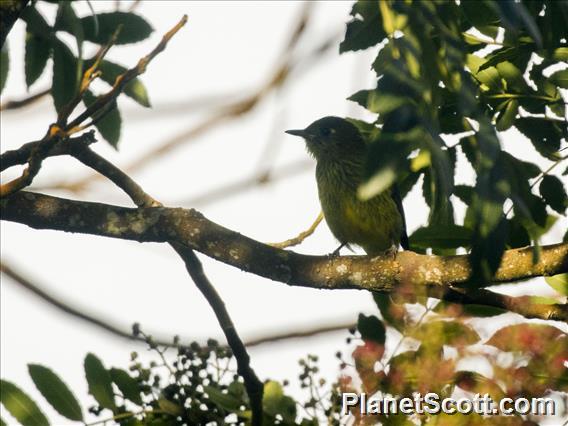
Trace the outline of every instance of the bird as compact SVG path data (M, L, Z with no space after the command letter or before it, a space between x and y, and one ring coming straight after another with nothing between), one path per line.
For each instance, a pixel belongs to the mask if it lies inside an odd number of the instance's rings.
M288 130L284 133L304 138L308 152L316 159L316 179L320 203L326 221L332 233L341 244L331 255L338 255L342 247L353 245L361 246L367 254L375 256L390 253L396 253L401 245L405 250L409 248L405 217L401 197L396 185L367 200L361 200L357 194L359 186L364 182L368 145L356 126L348 120L334 116L328 116L318 120L301 130Z

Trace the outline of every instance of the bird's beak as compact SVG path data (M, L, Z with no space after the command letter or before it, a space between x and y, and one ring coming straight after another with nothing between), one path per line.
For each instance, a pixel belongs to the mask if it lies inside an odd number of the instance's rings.
M308 136L307 132L304 130L286 130L285 133L296 136L299 136L305 138Z

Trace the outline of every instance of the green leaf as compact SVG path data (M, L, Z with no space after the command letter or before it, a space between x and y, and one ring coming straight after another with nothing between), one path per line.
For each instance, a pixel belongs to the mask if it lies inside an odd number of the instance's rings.
M516 119L519 107L519 103L517 99L512 99L507 102L506 107L502 110L497 118L496 127L498 131L504 131L510 128L514 123Z
M568 69L563 69L565 70L560 70L552 74L549 78L549 80L557 86L561 88L568 89Z
M351 14L353 18L347 25L345 36L344 40L340 43L339 52L342 53L349 51L355 51L364 49L373 46L388 36L380 24L382 21L378 2L361 0L354 4Z
M477 27L482 27L490 25L495 25L500 23L499 16L491 3L484 0L464 0L459 3L459 7L472 26Z
M89 389L89 392L95 399L101 407L111 409L114 413L117 408L114 400L114 396L110 374L96 355L89 353L86 357L84 363L84 368Z
M372 112L382 115L393 111L403 105L409 102L409 99L404 97L385 93L380 93L375 90L362 90L352 95L347 99L357 103Z
M439 248L448 249L450 248L469 247L472 234L471 229L463 226L447 224L448 225L431 225L427 227L423 227L419 228L409 237L410 245L425 249L426 248Z
M15 385L10 382L4 380L0 380L0 400L8 412L24 426L48 426L49 422L45 416L40 410L36 403L25 393Z
M53 47L53 58L54 62L53 71L52 89L51 91L57 113L76 96L78 87L76 79L77 61L70 49L64 43L59 41Z
M556 275L553 276L545 277L545 280L549 286L556 290L559 293L565 296L568 296L568 273L564 273Z
M529 139L535 148L540 154L549 159L554 161L558 159L558 151L560 147L562 135L562 131L559 124L548 120L544 120L536 117L524 117L516 120L515 127L524 135Z
M225 393L221 390L215 387L211 386L204 386L204 389L207 394L209 399L214 403L220 407L228 411L232 412L236 412L240 411L240 407L244 405L243 401L228 393Z
M486 91L491 90L497 92L502 91L503 87L499 73L495 67L491 66L484 69L480 68L487 62L484 58L471 54L466 56L466 65L473 75L482 85L481 89Z
M265 382L264 387L263 404L265 412L272 416L281 415L285 422L293 423L296 416L296 405L293 399L285 395L284 395L282 387L278 382L270 380L270 381Z
M531 244L531 239L527 230L523 224L523 220L519 216L515 215L512 219L508 220L508 231L507 244L508 248L514 248L523 247L527 246Z
M64 382L49 368L35 364L28 364L28 371L36 387L52 407L61 415L71 420L80 421L84 420L81 408L76 398Z
M560 47L556 49L555 49L552 55L552 58L558 61L568 61L568 47Z
M43 71L51 54L51 43L44 38L36 35L28 31L26 34L25 53L25 72L26 84L28 88L39 78Z
M453 321L434 320L423 324L413 331L412 335L422 341L426 345L430 345L439 346L443 345L456 346L471 345L476 343L481 339L475 330L469 326L465 324ZM424 336L429 336L425 340Z
M34 7L26 7L22 12L21 17L27 25L27 30L46 39L49 39L53 37L53 32L51 26L47 22L41 13Z
M109 106L106 113L104 113L104 117L95 123L95 126L105 140L111 144L115 148L117 148L120 137L122 120L118 109L115 102L114 104ZM90 91L86 91L84 95L83 100L86 106L93 104L97 98Z
M499 349L506 352L534 352L539 353L546 350L546 343L551 342L565 333L555 327L543 324L533 324L523 323L504 327L495 332L494 334L485 344L497 347Z
M507 90L509 91L513 90L518 92L527 90L528 86L526 82L523 77L522 72L512 63L508 61L503 61L496 65L497 70L502 78L506 81L507 85Z
M133 13L122 12L117 12L103 13L92 16L88 16L81 18L85 40L100 44L106 44L119 26L122 26L115 44L128 44L138 42L146 39L153 31L151 25L142 17ZM72 28L66 27L61 29L70 32ZM96 22L98 22L98 29L96 23Z
M173 416L179 416L183 413L184 409L178 404L163 397L158 398L158 405L161 411L162 411Z
M143 83L138 78L137 77L124 86L124 94L128 96L141 105L145 107L150 107L151 105L149 100L147 91ZM118 76L126 72L126 68L118 64L105 60L100 63L99 69L102 73L100 78L112 86Z
M386 336L386 330L384 325L375 315L367 316L363 314L359 314L357 325L357 328L360 333L363 340L368 340L384 345Z
M54 26L56 28L69 28L72 34L74 35L77 47L78 58L76 72L76 78L77 86L79 85L82 77L82 57L84 36L81 22L76 15L71 3L63 1L59 3L56 19Z
M113 382L115 383L121 392L125 399L127 399L136 404L140 406L143 404L140 394L140 387L137 381L133 378L124 370L116 368L111 368L109 371Z
M367 200L377 195L391 187L403 170L408 170L409 161L407 157L423 136L423 132L418 128L413 128L408 131L401 131L394 133L384 131L388 127L386 123L383 130L377 138L370 143L367 168L370 177L358 187L358 196L363 200ZM404 125L406 120L403 114L399 114L398 120Z
M5 42L0 51L0 93L2 92L6 82L8 74L9 68L9 61L8 44L9 43Z
M545 175L540 183L539 190L541 195L549 206L560 214L565 214L568 206L568 198L565 187L558 177L551 175Z

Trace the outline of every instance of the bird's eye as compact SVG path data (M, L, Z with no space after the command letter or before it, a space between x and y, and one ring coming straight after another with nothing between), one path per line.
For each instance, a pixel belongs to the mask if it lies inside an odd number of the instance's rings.
M329 136L332 132L330 128L328 127L323 127L320 131L321 135L325 137Z

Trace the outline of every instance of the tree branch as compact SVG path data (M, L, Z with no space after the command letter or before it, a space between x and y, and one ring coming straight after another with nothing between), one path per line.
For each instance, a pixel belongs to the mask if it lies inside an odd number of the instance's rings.
M22 191L2 200L1 219L25 224L38 229L50 229L82 233L143 242L173 242L188 246L222 262L263 277L293 285L325 289L364 289L374 291L389 291L401 284L416 286L439 287L458 286L466 283L472 273L467 255L447 256L422 255L409 251L398 253L395 259L390 256L345 256L337 257L300 255L292 251L284 251L256 241L208 220L200 213L192 209L158 207L131 209L104 204L69 200L51 196ZM508 282L539 276L554 275L568 271L568 243L543 246L541 259L534 265L532 247L508 250L504 254L501 265L492 281L485 285Z
M19 272L4 263L0 263L0 271L6 275L23 288L38 296L43 301L67 314L93 325L109 333L124 339L138 341L146 343L146 339L139 337L135 337L130 330L117 326L106 321L91 314L85 313L85 310L71 305L61 300L44 289L35 284L30 280ZM153 338L153 341L160 346L176 346L172 343L173 339L169 341L162 338Z
M178 243L171 243L172 246L184 261L187 270L197 287L205 297L215 313L229 345L237 361L237 372L243 377L246 390L250 400L252 413L252 425L257 426L262 425L263 415L263 385L256 375L250 364L250 358L244 344L240 338L232 321L223 301L205 274L201 263L193 251L193 250Z
M114 336L131 341L147 344L147 339L139 336L134 336L129 326L110 323L102 318L90 313L86 313L85 309L66 302L31 280L19 271L3 262L0 262L0 271L13 280L16 284L35 295L42 301L62 312L72 317L80 320ZM246 348L284 340L311 337L320 334L349 328L357 325L350 323L343 323L317 327L312 329L294 331L280 331L266 332L243 343ZM152 341L161 347L178 347L189 343L174 343L173 336L151 333Z
M45 154L45 158L55 156L68 155L75 150L79 150L95 142L96 142L94 131L89 131L77 137L69 138L57 141ZM0 171L3 171L15 165L21 165L26 163L34 150L36 150L40 145L42 141L35 141L24 144L24 145L17 149L4 152L0 157Z
M17 99L9 100L1 104L0 105L0 111L12 110L21 108L34 103L38 100L49 94L51 91L50 89L46 89L34 94L21 99Z

